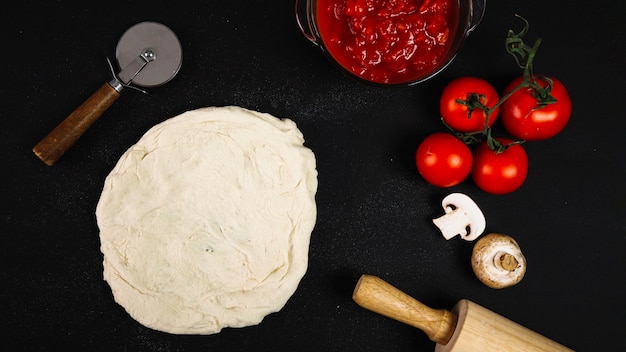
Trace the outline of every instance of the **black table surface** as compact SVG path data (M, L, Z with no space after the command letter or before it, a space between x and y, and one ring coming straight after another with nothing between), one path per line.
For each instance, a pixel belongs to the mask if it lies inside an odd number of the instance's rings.
M431 307L451 309L460 298L469 299L578 351L626 351L626 296L625 273L626 227L624 78L625 7L619 0L584 3L562 0L488 1L485 17L452 64L435 78L413 87L381 88L354 81L333 67L318 48L302 35L295 20L294 1L244 1L106 2L20 1L0 13L3 78L0 87L0 162L2 166L1 269L1 351L31 351L61 349L93 351L232 351L265 350L288 351L429 351L436 345L417 329L363 309L351 301L352 290L361 273L375 274ZM294 120L305 136L305 144L315 152L319 177L317 222L311 238L308 271L283 309L266 317L259 325L243 328L226 328L219 334L204 336L173 335L148 329L135 321L115 301L102 273L102 259L95 210L105 178L124 151L154 125L189 109L235 105ZM573 99L573 115L565 130L553 139L525 144L531 163L526 183L512 194L497 196L480 191L470 180L446 190L429 185L418 175L413 159L418 143L428 134L445 129L439 121L438 97L447 82L461 75L484 77L499 90L521 72L502 45L508 29L521 29L518 13L530 22L529 42L540 36L543 41L535 61L535 71L561 78ZM113 57L117 42L124 30L141 21L158 21L170 27L180 39L184 57L181 71L172 81L145 94L126 91L54 166L46 166L30 151L34 145L110 77L106 56ZM442 214L441 199L451 192L464 192L477 202L487 217L487 232L506 232L518 241L528 261L528 271L520 285L500 290L489 289L475 278L469 260L473 244L457 238L446 241L430 221Z

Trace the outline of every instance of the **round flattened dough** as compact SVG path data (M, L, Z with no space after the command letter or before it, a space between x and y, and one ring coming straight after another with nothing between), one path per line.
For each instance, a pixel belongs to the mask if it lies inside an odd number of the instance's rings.
M304 146L303 136L293 121L237 107L206 107L183 113L153 127L123 155L106 179L96 212L104 261L104 278L111 287L115 300L138 322L153 329L176 334L213 334L225 327L241 327L258 324L268 314L279 311L295 291L307 268L310 236L316 221L317 170L314 153Z

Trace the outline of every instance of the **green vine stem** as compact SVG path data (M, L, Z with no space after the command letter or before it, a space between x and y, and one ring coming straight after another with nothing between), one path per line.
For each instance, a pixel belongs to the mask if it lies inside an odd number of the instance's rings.
M516 14L515 16L524 21L524 27L517 34L512 30L508 31L505 41L505 47L508 53L514 57L518 65L523 71L522 78L522 82L515 87L502 97L490 108L484 104L485 99L484 95L473 93L468 94L467 99L458 99L456 102L468 107L468 119L471 118L473 111L479 109L484 111L486 117L483 130L469 133L462 133L455 131L445 124L460 140L467 144L476 144L482 142L485 137L491 150L497 153L501 153L514 144L521 144L525 141L515 141L509 144L504 145L493 137L491 131L489 124L489 117L495 110L520 89L530 89L537 102L538 109L549 104L556 103L557 100L551 95L552 81L549 77L543 76L538 76L533 73L533 61L541 42L541 38L536 39L532 46L527 45L523 40L524 35L528 33L529 25L527 20ZM545 83L545 88L537 81L540 80Z

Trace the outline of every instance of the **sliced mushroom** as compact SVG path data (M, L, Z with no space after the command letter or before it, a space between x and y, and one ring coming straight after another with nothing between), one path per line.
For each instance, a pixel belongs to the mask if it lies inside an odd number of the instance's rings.
M507 235L496 233L490 233L479 239L474 246L471 259L473 271L481 282L487 286L496 289L506 288L514 285L520 282L524 276L526 271L526 261L517 242L511 237Z
M433 219L433 223L439 228L446 240L448 240L457 235L467 241L472 241L479 237L485 229L486 225L486 221L482 212L478 206L471 198L464 194L460 193L453 193L442 199L442 206L446 214L439 218Z

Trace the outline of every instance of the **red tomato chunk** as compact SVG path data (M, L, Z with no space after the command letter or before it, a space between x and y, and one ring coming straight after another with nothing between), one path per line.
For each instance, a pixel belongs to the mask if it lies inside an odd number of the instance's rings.
M426 75L436 69L448 52L458 20L458 0L317 0L317 24L319 33L324 45L330 54L342 67L360 77L371 82L391 84L404 83Z

